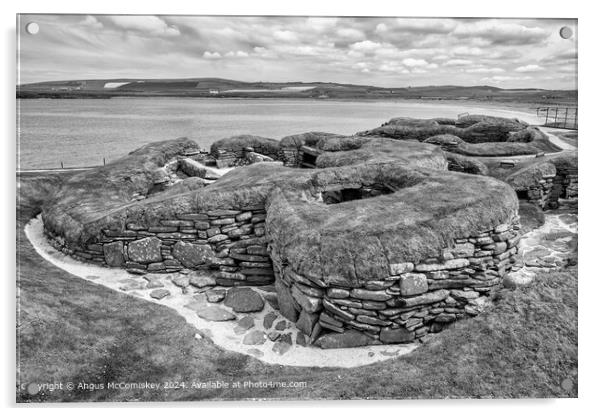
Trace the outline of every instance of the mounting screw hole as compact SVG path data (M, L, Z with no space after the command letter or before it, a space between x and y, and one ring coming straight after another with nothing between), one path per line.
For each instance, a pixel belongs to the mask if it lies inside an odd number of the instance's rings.
M567 39L571 38L573 34L573 30L569 27L567 26L565 26L561 28L559 32L561 38L566 39Z
M34 22L31 22L26 25L26 30L30 35L34 35L38 33L40 29L39 25L38 24Z

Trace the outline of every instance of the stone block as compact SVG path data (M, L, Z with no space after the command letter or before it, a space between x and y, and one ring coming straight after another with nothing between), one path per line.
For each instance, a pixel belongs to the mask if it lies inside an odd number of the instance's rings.
M128 245L127 253L130 260L134 262L145 264L158 262L162 261L161 248L161 239L154 237L147 237L139 240L131 241Z
M297 328L302 332L308 336L310 336L313 330L314 325L318 322L319 315L314 313L310 313L304 310L302 310L296 323Z
M189 242L178 241L174 246L172 252L173 256L183 265L188 268L195 268L201 265L209 264L213 264L215 259L215 254L209 245L194 244Z
M428 283L426 275L421 273L405 273L407 274L402 274L399 282L400 286L400 292L401 296L411 296L418 295L424 293L428 291Z
M305 311L313 313L320 311L322 308L322 299L315 297L306 295L294 284L291 289L291 295L301 307Z
M111 267L122 267L125 265L125 261L123 249L124 246L122 241L114 241L116 242L107 243L103 244L102 248L106 264Z
M391 263L389 266L389 273L392 275L399 275L401 274L410 272L414 270L414 264L410 262L405 262L403 263Z

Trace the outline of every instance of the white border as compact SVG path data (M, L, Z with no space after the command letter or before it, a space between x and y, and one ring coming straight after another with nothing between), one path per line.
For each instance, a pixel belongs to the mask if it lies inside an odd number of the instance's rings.
M579 18L579 46L580 138L580 178L581 208L579 213L581 225L580 237L579 374L579 400L436 401L374 402L343 402L195 403L191 406L206 408L195 412L222 412L227 408L239 412L264 415L266 411L288 412L287 414L314 412L317 406L331 412L336 407L344 407L345 414L364 414L376 405L381 412L422 412L431 410L449 415L458 414L500 414L515 413L575 414L588 413L594 407L599 383L598 369L599 345L594 338L599 332L599 295L602 291L598 258L599 242L596 238L600 221L597 216L600 185L596 179L600 177L597 160L601 152L601 134L595 131L593 121L600 117L600 93L599 80L600 60L599 45L601 21L594 2L540 1L506 0L494 3L489 1L423 1L413 2L372 0L368 2L309 0L295 2L252 0L205 2L151 0L127 3L122 0L104 0L94 3L70 0L34 1L22 0L18 2L3 1L0 17L4 36L2 62L2 123L4 134L1 141L3 161L2 194L6 200L15 200L15 54L15 13L77 13L242 14L361 15L507 17L546 17ZM0 252L6 273L3 274L4 316L2 323L3 334L9 334L1 344L5 364L3 373L2 404L14 407L15 392L14 387L15 340L14 322L15 230L15 206L5 201L2 215L4 235ZM168 403L154 405L144 412L164 412L164 407L178 407L178 412L190 410L191 404ZM44 412L80 411L73 406L48 405ZM99 404L85 412L106 413L98 407L122 407L124 404Z

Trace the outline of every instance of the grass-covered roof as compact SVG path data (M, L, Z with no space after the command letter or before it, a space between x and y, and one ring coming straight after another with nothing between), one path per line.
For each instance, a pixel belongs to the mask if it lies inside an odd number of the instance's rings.
M268 213L267 222L268 235L275 249L283 252L298 272L321 279L330 284L355 285L359 282L387 276L389 263L416 261L437 255L452 239L475 234L508 221L517 211L517 196L508 185L492 178L447 171L447 158L438 146L415 142L400 141L379 137L347 138L323 137L316 144L322 152L317 161L318 169L301 169L285 167L278 163L262 163L235 169L211 185L177 195L159 194L142 201L130 202L131 193L149 185L150 172L189 144L185 141L149 146L102 170L94 170L66 182L53 204L44 209L46 225L70 241L82 243L91 241L104 229L124 229L129 222L151 225L161 219L173 219L177 214L199 212L220 208L240 209L249 206L265 205ZM321 191L384 184L397 191L387 195L330 205L323 204L316 198ZM97 187L87 195L91 185Z

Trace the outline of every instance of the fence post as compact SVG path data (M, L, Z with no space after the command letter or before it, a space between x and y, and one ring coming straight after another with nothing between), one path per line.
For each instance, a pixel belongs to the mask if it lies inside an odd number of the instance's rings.
M548 106L546 109L546 119L544 125L545 126L549 125L548 124L549 108Z

